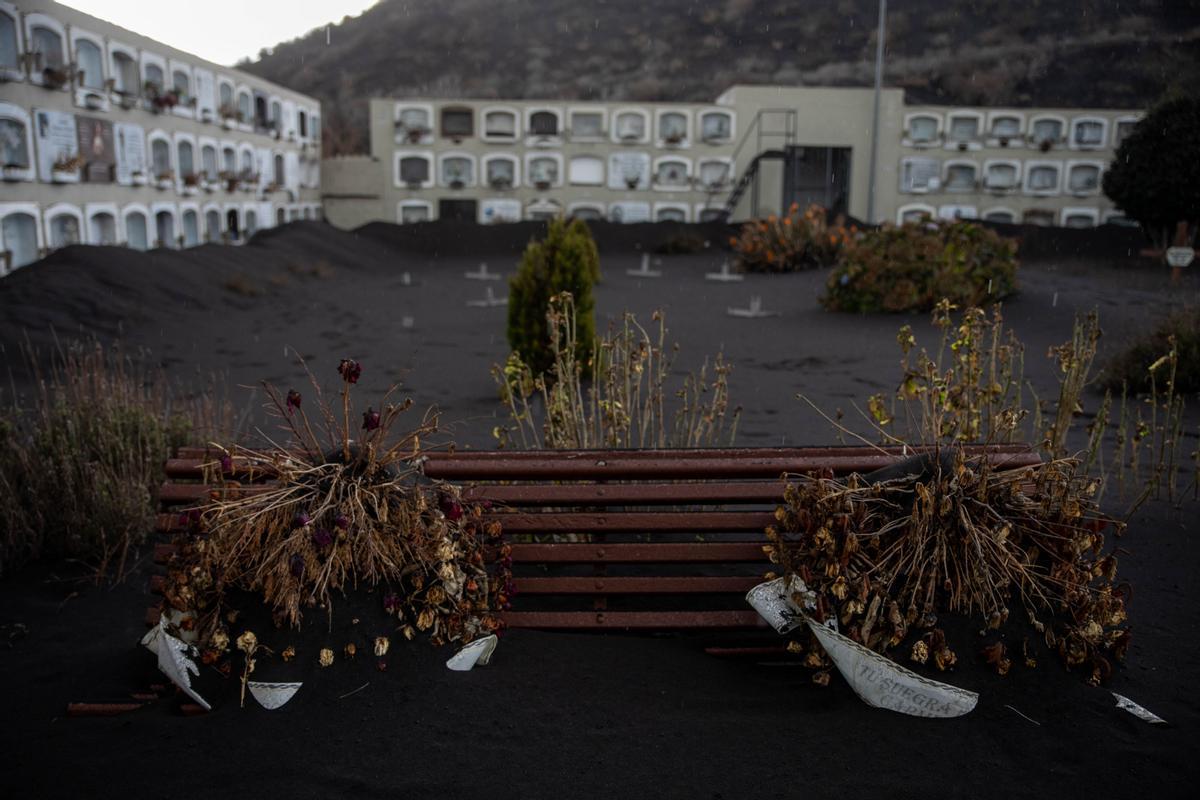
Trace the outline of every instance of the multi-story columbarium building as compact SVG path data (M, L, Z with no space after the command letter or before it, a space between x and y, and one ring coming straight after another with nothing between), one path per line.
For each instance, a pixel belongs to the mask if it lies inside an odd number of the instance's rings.
M0 274L30 263L49 250L75 243L127 245L134 248L188 247L207 242L241 243L256 230L299 218L320 218L320 107L318 101L232 68L220 66L49 0L0 0L0 225Z
M402 223L446 217L490 222L542 218L559 214L624 221L747 219L814 203L866 220L898 222L924 215L1085 227L1123 218L1100 191L1100 178L1119 142L1141 114L1136 110L909 106L901 89L882 90L873 171L874 91L868 88L739 86L727 90L710 103L453 100L426 98L377 99L370 102L370 156L327 161L324 208L329 221L349 228L374 220Z

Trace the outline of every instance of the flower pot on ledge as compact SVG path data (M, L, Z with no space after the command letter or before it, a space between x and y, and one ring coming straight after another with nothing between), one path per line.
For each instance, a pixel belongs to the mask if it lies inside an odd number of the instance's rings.
M137 186L145 186L147 183L147 177L143 172L135 171L130 175L131 184Z
M6 182L14 182L23 180L26 168L18 164L6 164L3 168L3 180Z

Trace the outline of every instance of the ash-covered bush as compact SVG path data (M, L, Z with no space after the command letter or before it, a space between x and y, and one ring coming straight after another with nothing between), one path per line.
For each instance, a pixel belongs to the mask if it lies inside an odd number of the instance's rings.
M1160 320L1155 327L1133 341L1106 364L1103 381L1106 388L1118 393L1125 387L1136 393L1164 392L1168 389L1168 383L1173 379L1175 393L1185 394L1200 393L1200 307L1192 306L1174 311ZM1173 376L1167 367L1174 367ZM1169 363L1173 352L1174 364Z
M764 220L753 220L743 226L739 236L731 238L730 243L737 256L737 266L742 272L790 272L827 266L834 264L848 238L857 233L855 228L845 229L839 219L830 223L826 209L814 204L801 212L798 204L792 203L786 216L771 215Z
M821 302L829 310L867 313L880 312L930 311L944 298L961 307L985 305L1006 297L1017 290L1016 243L987 228L969 222L923 221L896 226L888 225L864 233L848 242L843 249L840 263L830 276Z
M549 347L550 335L547 315L550 299L563 292L570 293L574 302L576 355L584 364L590 359L595 330L595 317L592 287L600 278L599 254L590 231L583 220L551 220L544 240L530 242L523 255L517 272L510 280L507 328L508 345L536 372L548 371L555 358Z
M187 443L194 430L194 406L176 403L163 379L115 351L93 344L73 347L56 356L48 371L35 374L36 394L23 408L11 403L0 409L0 574L42 557L78 559L96 569L97 577L122 578L131 548L143 542L153 528L157 490L163 479L163 464L176 448Z

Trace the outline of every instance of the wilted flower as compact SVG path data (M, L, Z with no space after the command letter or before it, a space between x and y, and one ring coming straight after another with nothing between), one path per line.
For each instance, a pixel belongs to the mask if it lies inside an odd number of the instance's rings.
M344 652L347 658L354 658L357 653L357 649L356 644L352 643L347 643L344 648Z
M334 519L334 525L339 529L344 531L349 529L350 521L348 517L341 513L338 513Z
M300 511L295 516L293 522L293 528L300 528L308 526L311 522L311 518L306 511Z
M358 362L351 359L342 359L338 367L338 371L344 381L350 384L356 384L361 376L362 368Z
M324 668L332 665L334 658L334 654L332 650L328 648L322 648L319 653L319 665Z
M379 412L375 411L370 407L363 415L363 429L369 431L374 431L380 427L381 418Z
M400 607L400 599L397 594L390 592L384 596L383 603L384 610L389 613L397 611Z
M220 466L223 473L231 473L233 469L233 464L231 456L225 453L220 459Z
M239 650L248 653L252 653L257 646L257 637L252 631L248 630L239 636L236 642Z
M439 507L448 520L453 522L461 518L463 513L461 505L456 501L454 497L448 494L441 494L439 497Z
M315 547L320 548L325 548L332 544L333 540L332 533L327 529L323 527L319 527L312 533L311 538Z
M285 662L289 662L295 657L296 653L294 646L289 645L282 651L281 656Z
M290 414L300 409L302 398L301 394L297 391L293 389L288 392L286 399L287 412Z
M374 641L374 652L375 656L380 657L386 655L390 647L390 641L388 637L384 636L377 636Z

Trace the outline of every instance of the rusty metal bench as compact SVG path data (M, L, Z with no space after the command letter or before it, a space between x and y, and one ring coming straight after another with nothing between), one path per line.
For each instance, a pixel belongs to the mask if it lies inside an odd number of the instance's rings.
M422 458L424 476L461 486L465 500L489 505L487 516L501 521L512 558L515 590L511 608L502 615L508 628L600 630L756 629L762 626L757 613L746 607L742 596L771 569L763 550L763 532L783 497L786 474L821 472L838 476L871 471L900 461L912 448L825 447L732 449L475 452L434 453ZM160 492L159 530L169 538L155 550L156 561L165 562L171 555L170 535L183 529L179 509L203 503L213 489L203 483L203 464L219 457L202 449L185 449L166 464L167 480ZM1025 445L968 446L968 455L985 457L1001 467L1019 467L1038 463L1039 457ZM161 608L151 608L146 621L155 625Z

